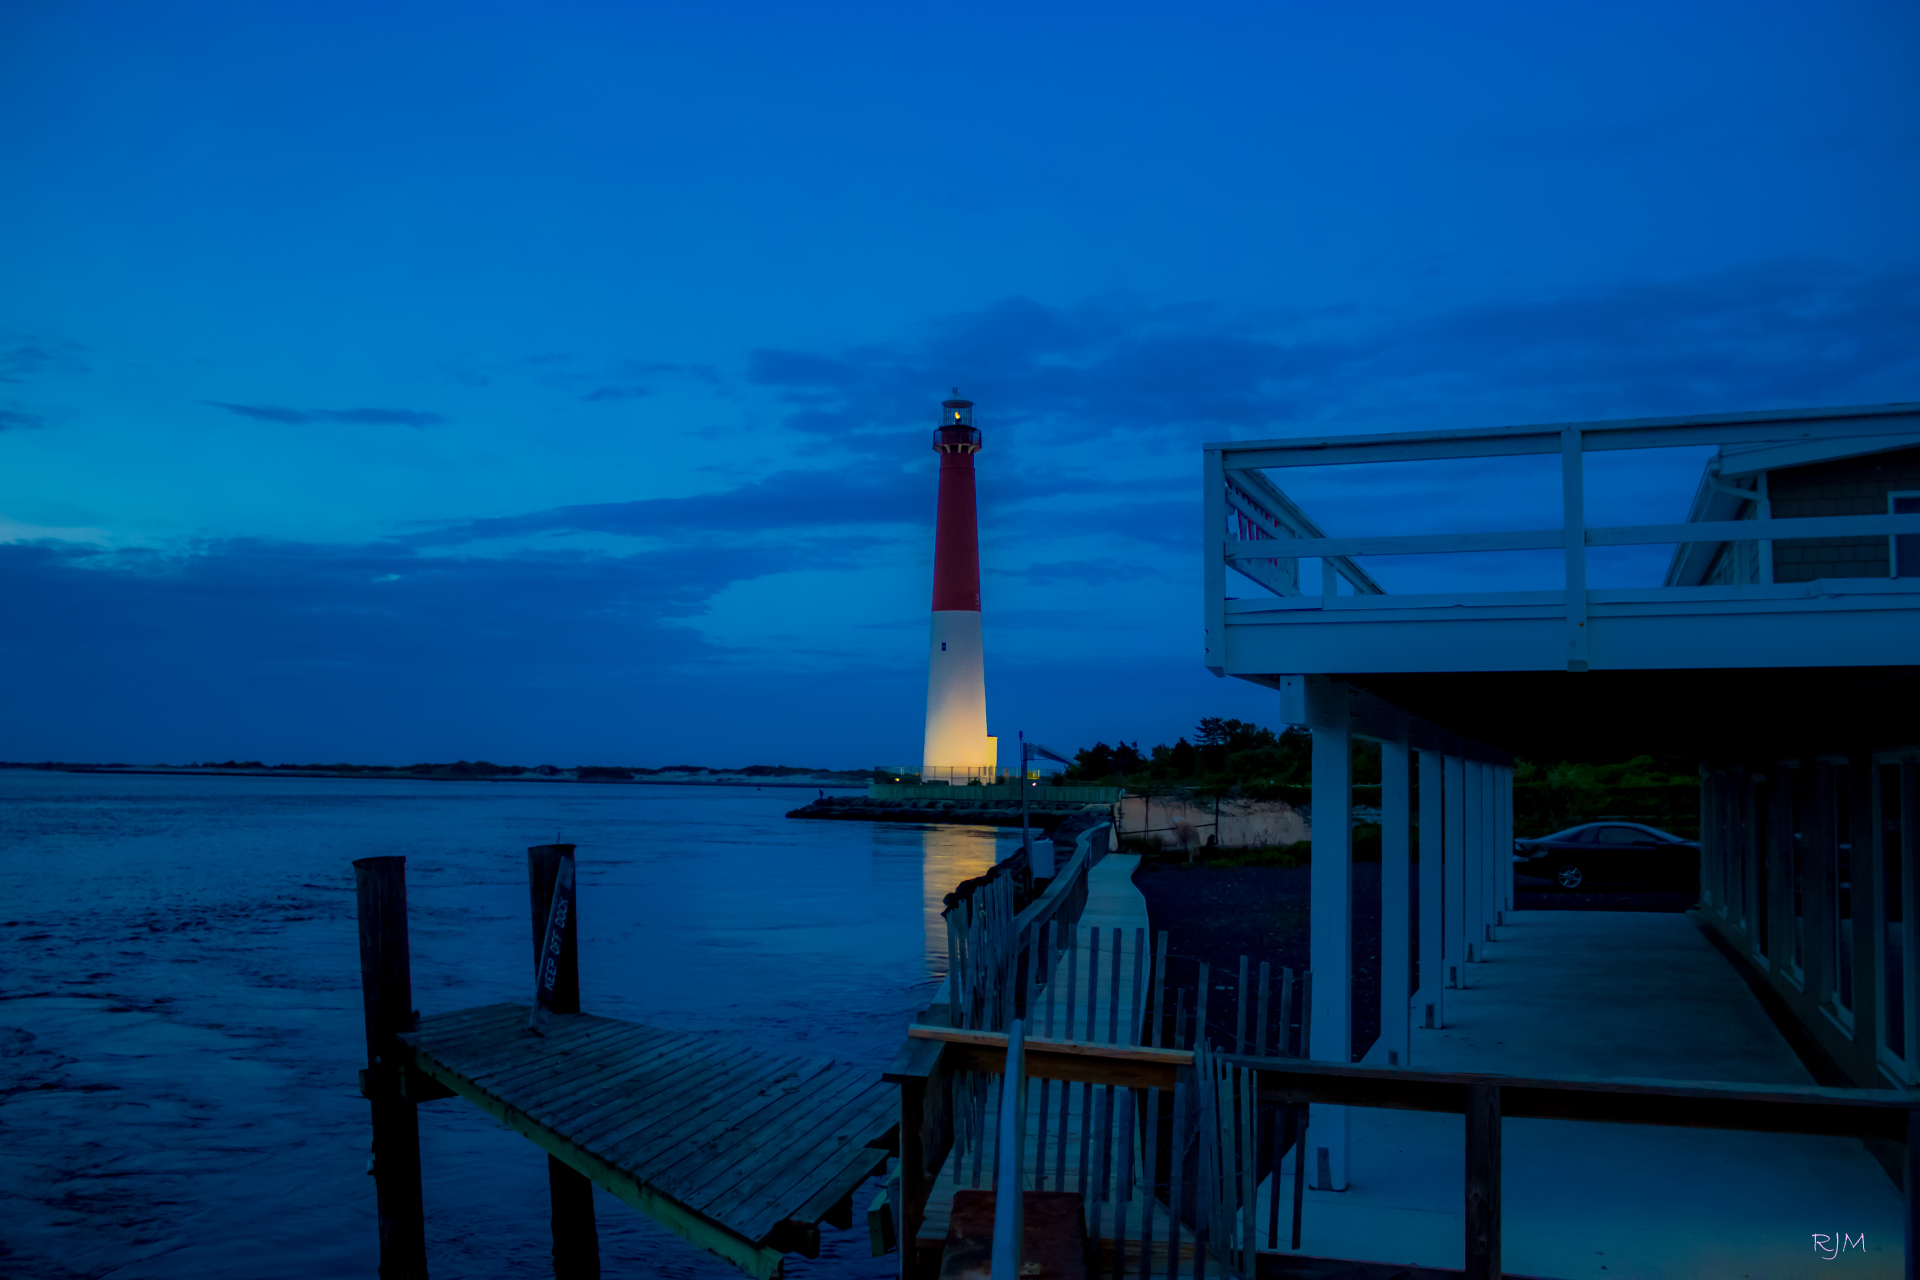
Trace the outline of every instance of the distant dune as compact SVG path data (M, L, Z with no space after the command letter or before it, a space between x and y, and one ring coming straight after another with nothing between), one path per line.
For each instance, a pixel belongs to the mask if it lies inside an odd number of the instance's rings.
M0 768L83 773L119 773L160 775L344 777L450 781L499 780L693 785L863 787L877 776L873 770L852 771L778 765L752 765L733 769L678 764L655 768L600 765L553 766L498 765L484 760L390 766L348 764L267 764L257 761L230 760L182 765L60 762L0 762Z

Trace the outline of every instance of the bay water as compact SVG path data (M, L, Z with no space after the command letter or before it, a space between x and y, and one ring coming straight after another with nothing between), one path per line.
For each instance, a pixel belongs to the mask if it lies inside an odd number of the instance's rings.
M525 847L560 840L578 845L582 995L588 1011L657 1026L729 1036L881 1070L945 972L941 895L990 866L1018 832L786 819L813 792L796 789L85 774L0 769L0 1264L6 1277L373 1277L378 1253L367 1112L355 1074L365 1064L352 859L380 854L407 857L414 1005L425 1013L530 998L532 959ZM429 1267L436 1277L550 1276L545 1156L460 1099L420 1107ZM606 1276L738 1276L604 1193L595 1196ZM861 1211L851 1232L824 1227L821 1258L788 1260L794 1278L889 1276L896 1261L871 1258ZM863 1212L878 1181L855 1196Z

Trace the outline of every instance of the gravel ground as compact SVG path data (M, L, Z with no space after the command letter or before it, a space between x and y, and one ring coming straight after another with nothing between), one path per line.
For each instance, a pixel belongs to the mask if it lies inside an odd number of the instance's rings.
M1272 966L1274 990L1270 998L1270 1018L1277 1017L1279 970L1290 967L1300 974L1308 965L1309 868L1238 867L1216 868L1144 862L1134 881L1146 899L1152 930L1169 932L1169 982L1187 993L1187 1009L1191 1018L1200 961L1209 964L1208 1026L1214 1045L1232 1045L1236 1029L1239 961L1244 954L1249 960L1249 1020L1256 1014L1258 965L1264 960ZM1378 1036L1378 996L1380 889L1379 863L1356 863L1354 879L1354 967L1356 982L1354 1048L1362 1049ZM1296 990L1290 1043L1298 1046L1299 998Z
M1191 1019L1200 961L1209 964L1208 1026L1214 1045L1232 1045L1237 1021L1239 957L1249 959L1249 1018L1254 1017L1258 967L1263 960L1271 964L1274 981L1270 1017L1277 1016L1279 971L1285 966L1300 972L1308 966L1309 868L1185 866L1146 859L1134 879L1146 900L1152 929L1169 933L1169 982L1184 991ZM1353 964L1356 988L1351 1053L1356 1060L1379 1035L1380 863L1354 863ZM1515 909L1538 909L1685 912L1696 901L1696 891L1597 891L1570 893L1551 888L1547 881L1516 877ZM1417 934L1412 946L1417 955L1418 865L1414 864L1409 900ZM1290 1043L1299 1044L1298 993Z

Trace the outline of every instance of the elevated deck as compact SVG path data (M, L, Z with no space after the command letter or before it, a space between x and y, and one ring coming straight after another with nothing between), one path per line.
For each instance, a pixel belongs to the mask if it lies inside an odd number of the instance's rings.
M1904 1207L1901 1192L1856 1138L1523 1117L1520 1090L1509 1090L1503 1149L1502 1265L1514 1273L1580 1280L1638 1277L1818 1275L1826 1264L1812 1248L1812 1235L1843 1230L1866 1240L1841 1262L1855 1278L1901 1276ZM1414 1065L1423 1072L1569 1078L1584 1074L1619 1083L1651 1079L1733 1082L1705 1087L1787 1096L1798 1090L1882 1102L1903 1098L1894 1092L1819 1090L1738 975L1686 916L1627 912L1523 911L1510 913L1467 988L1448 992L1447 1028L1414 1030ZM1415 1268L1460 1268L1465 1224L1461 1118L1433 1111L1354 1109L1352 1182L1345 1192L1307 1190L1302 1254ZM1292 1160L1286 1160L1279 1183L1291 1186ZM1263 1181L1259 1202L1264 1210L1271 1187Z
M1920 439L1920 405L1890 405L1210 444L1205 449L1207 665L1216 673L1261 680L1292 673L1372 675L1892 667L1910 664L1920 637L1920 579L1908 568L1859 577L1860 567L1811 558L1802 575L1773 576L1773 549L1920 536L1920 513L1889 509L1853 514L1773 513L1765 483L1767 469L1911 451ZM1507 458L1560 454L1563 504L1560 527L1412 533L1382 510L1378 534L1329 537L1267 473L1298 468ZM1586 521L1585 458L1598 452L1718 446L1699 483L1701 496L1685 521L1598 527ZM1528 551L1556 553L1564 573L1523 590L1387 593L1359 561ZM1589 553L1675 546L1674 569L1663 584L1589 589ZM1756 547L1754 572L1709 583L1705 569L1727 547ZM1449 499L1484 522L1495 522L1506 506L1498 490ZM1321 565L1319 589L1302 582L1302 559ZM1229 598L1229 569L1237 592L1253 587L1251 598Z
M690 1241L762 1279L779 1275L783 1252L817 1253L817 1226L883 1165L899 1113L897 1089L868 1070L816 1056L788 1055L587 1014L550 1015L540 1036L529 1034L527 1006L500 1004L435 1015L398 1037L411 1055L410 1067L478 1107L585 1177Z

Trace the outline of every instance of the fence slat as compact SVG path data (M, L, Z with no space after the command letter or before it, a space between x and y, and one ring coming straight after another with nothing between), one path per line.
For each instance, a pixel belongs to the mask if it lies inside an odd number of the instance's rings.
M1160 1047L1163 1039L1164 1006L1167 981L1168 931L1162 930L1158 935L1155 964L1152 1047Z
M1115 1250L1112 1272L1113 1280L1121 1280L1125 1273L1125 1261L1129 1222L1129 1213L1134 1197L1132 1173L1134 1145L1134 1090L1122 1088L1119 1093L1118 1154L1116 1189Z
M1243 954L1239 960L1236 1012L1235 1049L1236 1054L1245 1054L1247 1050L1247 1010L1249 966L1249 958Z
M1255 1022L1254 1057L1267 1057L1267 1033L1269 1005L1270 971L1270 962L1264 960L1260 962L1258 983L1257 1016Z
M1254 1276L1257 1226L1255 1219L1257 1204L1258 1172L1258 1126L1256 1077L1252 1067L1241 1071L1241 1114L1242 1132L1241 1193L1239 1211L1242 1246L1241 1263L1244 1274L1250 1278Z
M1292 1107L1283 1105L1275 1109L1272 1121L1273 1139L1269 1179L1269 1208L1267 1232L1267 1247L1270 1251L1278 1249L1280 1200L1282 1184L1282 1164L1292 1137L1293 1122Z
M1173 1122L1169 1160L1170 1173L1169 1186L1170 1223L1169 1256L1165 1274L1168 1280L1177 1280L1179 1269L1178 1230L1184 1211L1183 1191L1185 1156L1189 1138L1187 1119L1187 1103L1189 1088L1183 1072L1176 1080L1173 1091Z
M1295 1171L1292 1212L1293 1216L1291 1246L1295 1250L1300 1249L1308 1125L1310 1113L1306 1106L1298 1105L1291 1109L1294 1113Z
M1132 990L1130 1004L1130 1015L1126 1037L1123 1043L1137 1047L1141 1042L1143 1011L1146 992L1145 967L1147 956L1144 928L1135 928Z
M1200 962L1195 1017L1195 1023L1192 1047L1197 1050L1205 1040L1207 1032L1207 1009L1210 984L1210 971L1208 963L1204 960Z
M1289 966L1282 970L1277 1039L1277 1051L1279 1056L1292 1056L1293 1043L1291 1018L1294 972Z
M1144 1184L1143 1215L1141 1233L1141 1264L1139 1270L1141 1280L1151 1280L1151 1258L1154 1235L1154 1214L1158 1185L1158 1135L1160 1119L1160 1091L1157 1087L1146 1090L1146 1113L1143 1126L1144 1146L1143 1172ZM1170 1226L1168 1247L1171 1253L1177 1249L1178 1226ZM1177 1215L1177 1205L1170 1202L1172 1213Z

